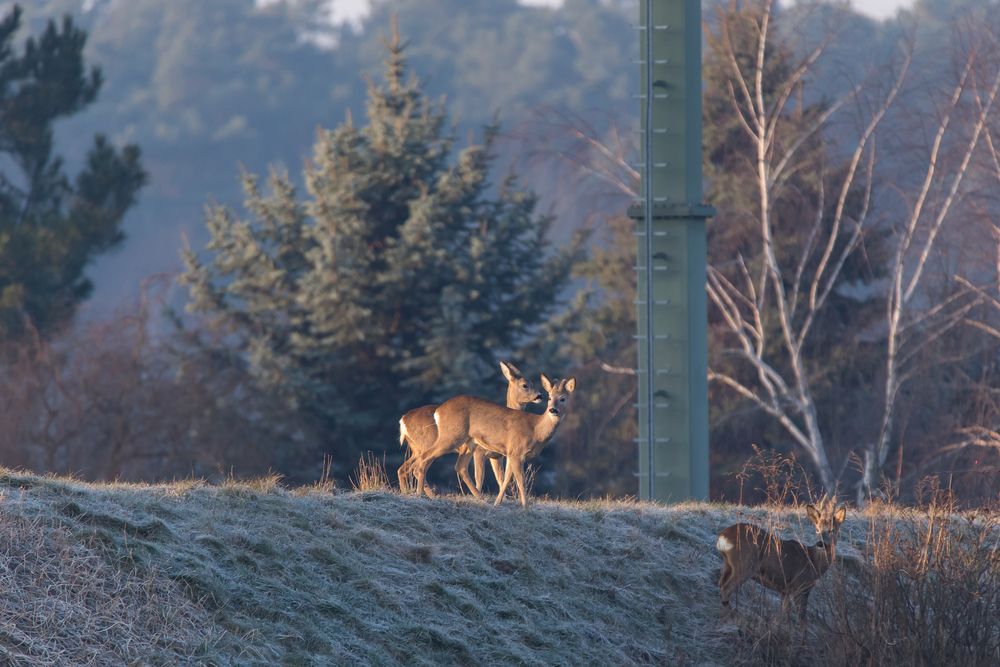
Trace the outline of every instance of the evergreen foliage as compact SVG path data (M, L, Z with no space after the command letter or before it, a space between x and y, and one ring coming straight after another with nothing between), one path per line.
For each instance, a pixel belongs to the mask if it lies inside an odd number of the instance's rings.
M527 357L545 359L545 363L577 377L580 386L594 389L580 392L574 399L574 408L560 428L555 445L546 449L541 456L554 459L558 472L553 479L554 492L563 497L625 496L637 494L635 471L636 459L637 416L634 407L637 397L636 376L627 372L636 365L635 248L635 221L621 215L608 220L596 236L594 246L586 257L575 265L573 275L581 289L566 312L547 326L546 335Z
M407 77L405 46L395 31L388 48L383 83L368 82L367 124L359 128L349 119L334 130L319 130L312 159L303 173L307 198L302 202L288 176L272 170L266 195L253 175L243 174L248 220L219 205L208 209L209 260L204 262L189 247L184 254L187 270L182 279L192 291L189 308L230 332L245 361L262 384L280 390L304 410L321 416L329 426L340 464L353 463L355 451L393 445L400 411L462 392L482 393L486 387L498 386L496 360L517 350L553 312L578 252L578 243L554 253L547 239L551 218L535 214L536 198L511 175L502 180L493 196L489 176L497 125L487 126L483 143L466 147L453 159L454 138L443 103L429 102L415 77Z
M23 333L26 320L45 334L69 320L78 304L87 297L92 287L83 270L94 257L121 243L124 237L120 225L147 177L139 161L139 149L132 144L117 151L102 134L95 137L84 166L71 184L61 158L54 153L53 125L58 119L78 113L94 101L103 81L99 68L85 69L82 53L87 36L67 16L59 26L52 20L39 38L28 38L19 54L15 40L21 24L21 9L15 5L0 22L0 247L0 339L10 339Z

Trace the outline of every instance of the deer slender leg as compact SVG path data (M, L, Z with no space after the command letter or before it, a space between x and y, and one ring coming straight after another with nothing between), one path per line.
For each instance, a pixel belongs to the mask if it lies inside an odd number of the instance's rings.
M520 459L508 458L507 465L508 472L513 467L513 473L519 492L520 500L522 507L527 508L527 496L524 478L524 460Z
M414 474L417 480L417 495L427 494L433 497L425 485L426 472L433 461L450 452L456 451L465 441L465 435L458 433L447 433L439 432L438 437L431 448L421 453L418 459L414 464Z
M727 560L723 560L718 586L721 592L725 587L734 572Z
M728 584L733 575L733 570L728 561L727 560L723 560L718 586L720 591L721 604L723 608L728 608L730 604L729 595L727 591Z
M724 585L720 586L720 595L723 607L730 607L730 601L736 601L734 607L738 607L738 592L745 579L741 580L737 578L734 570L730 567L730 574Z
M808 589L803 591L796 597L796 601L798 608L799 620L803 622L805 621L806 617L809 595L811 591Z
M513 467L509 460L508 462L503 480L500 485L500 490L494 505L496 506L500 505L504 497L508 485L511 480L513 473Z
M473 451L469 448L475 446L467 443L460 449L458 459L456 463L456 469L459 479L461 489L463 482L472 494L477 499L481 497L479 490L473 481L469 476L468 469L469 460L474 457Z
M399 467L397 473L401 493L409 493L409 481L408 481L414 458L412 455L404 461Z
M476 447L473 452L473 458L474 476L476 488L482 493L485 472L484 465L484 460L486 457L485 451L480 447Z
M489 459L497 485L499 486L504 475L503 460L497 456Z

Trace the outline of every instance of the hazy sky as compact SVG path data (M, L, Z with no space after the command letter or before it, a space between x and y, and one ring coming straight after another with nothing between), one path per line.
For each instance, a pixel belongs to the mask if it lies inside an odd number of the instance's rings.
M894 15L899 8L911 6L915 0L851 0L852 5L859 11L875 18L881 19ZM357 22L367 11L369 0L334 0L333 5L332 18L335 23L350 22ZM562 4L562 0L520 0L521 4L553 6Z

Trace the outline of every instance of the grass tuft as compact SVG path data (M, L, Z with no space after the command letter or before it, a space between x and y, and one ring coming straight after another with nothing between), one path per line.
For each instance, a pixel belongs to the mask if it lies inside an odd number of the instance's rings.
M384 459L380 461L373 453L369 452L360 458L357 469L351 480L354 490L359 492L380 491L390 491L391 487L386 471Z

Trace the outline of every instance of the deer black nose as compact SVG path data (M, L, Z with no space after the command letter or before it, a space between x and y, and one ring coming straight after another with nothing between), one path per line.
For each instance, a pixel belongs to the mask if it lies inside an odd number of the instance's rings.
M558 415L558 410L555 408L549 408L549 412L555 415Z

